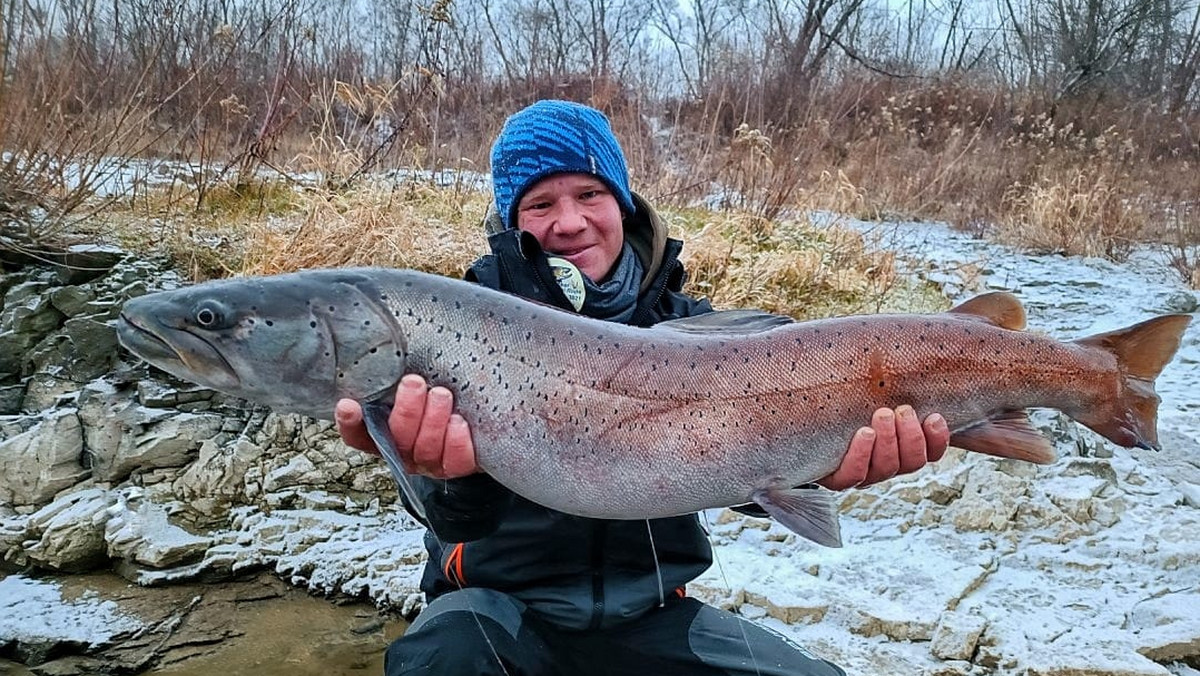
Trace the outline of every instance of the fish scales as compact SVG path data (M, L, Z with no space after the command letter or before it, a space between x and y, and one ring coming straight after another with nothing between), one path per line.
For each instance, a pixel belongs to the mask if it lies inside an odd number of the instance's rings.
M720 502L745 501L748 486L803 484L826 475L838 467L847 439L880 407L921 401L921 413L942 412L953 430L1002 409L1061 404L1062 387L1052 384L1065 373L1108 371L1114 388L1117 365L1084 363L1097 357L1064 344L957 318L930 320L899 315L825 320L781 327L764 334L733 338L690 335L581 322L559 312L526 304L496 307L483 296L479 305L453 309L486 319L452 343L409 336L411 369L452 390L472 429L481 466L521 494L538 495L550 486L573 486L566 511L610 519L687 513ZM424 313L437 327L454 320L431 304Z
M1133 339L1120 337L1066 343L1022 331L1024 314L1013 297L995 293L943 314L853 316L745 330L720 326L695 326L685 319L645 329L589 319L464 282L405 270L351 269L218 282L129 301L119 334L126 346L179 376L279 408L330 419L338 398L386 399L403 373L415 373L454 392L457 410L470 424L480 467L520 495L562 511L597 518L656 518L745 502L821 478L836 469L855 430L879 407L912 404L921 416L940 412L965 448L1045 462L1051 450L1014 411L1035 407L1055 407L1124 445L1155 444L1153 378L1174 352L1187 317L1161 318L1133 328L1139 351L1159 355L1132 384L1118 348ZM195 325L207 309L222 321L207 333ZM1135 395L1153 404L1132 406L1126 399Z

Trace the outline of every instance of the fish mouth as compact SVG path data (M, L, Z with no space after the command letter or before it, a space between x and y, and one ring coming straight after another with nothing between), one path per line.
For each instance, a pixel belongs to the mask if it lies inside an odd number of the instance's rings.
M220 351L204 338L186 330L162 326L122 311L118 318L117 329L119 342L128 350L145 361L173 375L218 389L223 389L238 385L240 381L236 371Z

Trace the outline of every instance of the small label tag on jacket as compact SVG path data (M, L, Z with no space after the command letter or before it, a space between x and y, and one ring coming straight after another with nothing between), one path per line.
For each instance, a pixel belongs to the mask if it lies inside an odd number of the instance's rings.
M582 308L586 293L586 288L580 271L571 263L563 258L555 257L547 257L548 263L555 276L556 281L577 312Z

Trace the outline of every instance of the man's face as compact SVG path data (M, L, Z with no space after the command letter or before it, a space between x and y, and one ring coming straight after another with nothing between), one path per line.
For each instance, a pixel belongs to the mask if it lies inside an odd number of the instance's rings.
M601 282L608 276L621 253L623 245L622 215L617 200L604 182L595 176L581 173L554 174L534 184L521 198L517 207L517 227L535 236L545 253L567 259L594 282Z

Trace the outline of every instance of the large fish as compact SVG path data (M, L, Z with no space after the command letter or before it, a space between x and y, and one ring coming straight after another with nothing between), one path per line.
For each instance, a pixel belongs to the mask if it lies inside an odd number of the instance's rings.
M341 269L219 281L135 298L124 306L119 325L120 340L130 351L178 377L285 411L329 419L343 396L364 402L368 426L383 445L388 400L403 373L416 373L455 392L457 409L470 425L480 467L517 494L563 512L596 518L633 519L664 517L753 501L798 534L825 545L841 544L836 514L827 491L797 488L837 469L851 437L877 407L912 404L921 416L940 411L952 431L952 444L965 449L1040 463L1053 461L1052 445L1028 423L1025 408L1054 407L1121 446L1157 447L1155 378L1174 355L1190 316L1169 314L1117 331L1065 343L1024 331L1024 308L1010 293L981 295L945 313L928 315L868 315L803 322L752 311L727 311L640 328L589 319L457 280L407 270ZM384 451L402 488L407 487L393 453Z

